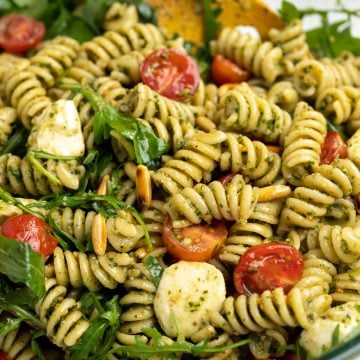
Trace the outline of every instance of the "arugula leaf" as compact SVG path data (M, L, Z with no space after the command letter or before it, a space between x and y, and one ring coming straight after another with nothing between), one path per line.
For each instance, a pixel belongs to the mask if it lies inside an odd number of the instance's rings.
M44 324L38 317L34 312L34 311L27 306L25 305L20 305L22 306L11 304L9 303L0 296L0 302L1 308L8 312L12 313L15 316L23 321L27 322L28 323L33 327L38 329L43 330L46 328Z
M0 155L2 155L8 153L16 154L23 149L24 149L26 144L29 133L29 132L26 128L22 126L18 126L14 133L11 136L8 140L6 144L0 149Z
M66 357L67 360L97 359L95 360L105 359L108 352L112 346L115 340L116 333L118 330L120 323L120 313L119 300L118 296L115 296L105 304L104 309L105 310L98 318L91 322L91 325L81 338L80 342L69 348Z
M22 319L20 318L7 317L4 322L0 322L0 337L5 336L10 332L18 328L20 325L22 321Z
M102 25L103 19L107 10L116 0L86 0L83 7L82 16L86 22L96 33L100 33Z
M40 298L44 295L45 291L44 261L41 255L33 250L31 248L29 244L9 239L1 235L0 236L0 273L4 274L10 278L13 282L24 284L31 289L38 298Z
M216 39L217 34L219 29L219 22L217 18L221 11L221 8L218 6L214 6L214 2L211 0L203 0L204 25L204 32L205 30L204 39L206 44L215 39Z
M231 344L219 346L209 346L206 341L195 344L185 341L179 341L172 344L164 344L159 337L159 333L156 329L144 328L141 330L151 336L154 336L155 344L145 343L139 341L134 345L121 345L109 351L109 354L114 353L120 354L132 358L147 359L152 355L168 356L169 357L176 353L191 354L196 356L202 353L214 353L242 346L250 342L250 339L245 339Z
M153 256L149 256L146 260L146 264L151 275L152 279L153 282L156 287L158 287L161 279L162 274L164 270L161 266L158 260Z
M292 21L293 20L301 18L301 14L299 10L297 9L295 5L294 5L288 1L283 0L281 8L279 10L279 14L283 21L288 22L288 23Z
M42 349L41 347L35 339L36 338L32 337L31 342L31 347L34 352L37 356L36 358L39 360L46 360L46 359L42 351Z

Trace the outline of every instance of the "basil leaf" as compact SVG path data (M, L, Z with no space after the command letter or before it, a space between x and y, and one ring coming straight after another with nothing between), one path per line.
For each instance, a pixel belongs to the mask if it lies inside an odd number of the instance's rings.
M301 13L296 7L296 6L289 2L283 0L282 2L282 6L279 10L279 14L283 21L288 22L288 23L295 19L297 19L301 18Z
M9 239L1 235L0 236L0 273L1 273L9 277L13 282L24 284L31 289L38 298L40 298L44 295L45 291L44 261L41 255L33 250L31 248L29 244Z
M146 260L146 264L151 275L152 279L153 282L156 287L158 287L160 282L163 271L164 271L159 262L155 257L151 256L149 256Z

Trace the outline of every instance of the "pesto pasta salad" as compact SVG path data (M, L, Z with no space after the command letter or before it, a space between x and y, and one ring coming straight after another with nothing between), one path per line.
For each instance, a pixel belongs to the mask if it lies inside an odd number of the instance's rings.
M260 37L255 28L219 26L211 1L202 1L206 32L204 44L199 45L172 34L157 24L154 10L144 1L84 1L80 2L10 1L0 7L0 141L0 360L63 359L228 359L315 359L360 332L360 82L360 57L358 52L342 51L337 44L330 52L314 47L314 30L309 36L303 29L300 10L285 1L281 11L283 22Z

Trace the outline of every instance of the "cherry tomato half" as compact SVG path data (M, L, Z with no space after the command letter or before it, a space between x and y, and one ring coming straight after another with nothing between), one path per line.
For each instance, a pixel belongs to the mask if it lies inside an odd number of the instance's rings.
M0 360L8 360L8 358L5 352L1 351L0 352Z
M234 271L234 284L236 289L239 294L244 294L249 295L253 293L261 294L266 290L271 290L281 286L286 294L293 286L296 282L300 280L303 272L304 262L301 253L291 245L279 242L271 242L252 247L242 255Z
M173 229L170 217L166 217L164 222L163 231L163 241L167 249L172 256L178 260L193 261L206 261L212 258L220 249L226 240L228 232L225 226L221 221L215 220L209 225L206 224L192 225L188 227L177 230Z
M332 163L334 159L339 158L343 159L347 157L347 146L343 138L335 131L329 131L326 136L323 144L321 149L320 164L328 164Z
M211 69L212 79L215 84L220 86L221 85L231 83L239 83L250 80L250 73L242 69L237 65L231 61L227 59L221 55L215 55L212 65Z
M31 246L33 250L38 252L45 257L51 255L56 247L58 242L51 232L51 227L43 220L35 216L28 214L19 214L11 217L5 220L1 227L1 232L3 236L16 240L27 243Z
M160 94L175 100L183 100L188 96L194 93L199 83L200 79L199 70L195 61L189 56L178 50L172 49L160 49L148 55L140 67L141 78L144 83Z
M231 182L232 180L238 173L234 172L223 176L219 179L219 182L224 186L225 186Z
M20 14L11 14L0 18L0 47L11 53L23 53L37 46L43 38L45 34L45 25L40 21L38 21L28 16Z

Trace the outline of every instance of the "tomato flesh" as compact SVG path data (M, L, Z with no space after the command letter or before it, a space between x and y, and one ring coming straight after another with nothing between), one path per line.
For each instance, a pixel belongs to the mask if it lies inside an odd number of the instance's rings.
M37 46L43 38L45 34L45 24L28 16L20 14L11 14L0 18L0 47L11 53L23 53Z
M172 99L180 101L185 99L194 93L200 81L200 74L196 62L189 56L178 50L172 49L162 49L149 54L140 66L140 72L142 81L152 89L160 94Z
M194 261L205 261L209 260L220 250L226 239L228 232L225 226L221 221L213 220L210 225L204 224L193 225L177 230L173 229L170 217L166 217L163 228L163 241L169 253L177 260Z
M0 360L8 360L8 358L5 352L1 351L0 352Z
M301 279L304 266L304 262L301 253L289 244L277 242L272 242L251 247L241 257L234 271L234 284L236 289L239 294L249 295L253 293L261 294L266 290L272 290L278 287L282 287L287 294L295 283Z
M219 86L224 84L235 83L239 83L250 80L250 73L245 70L241 69L238 65L227 59L221 55L215 55L212 65L211 70L212 79L215 84Z
M52 235L50 226L43 220L35 216L28 214L19 214L11 217L4 221L4 222L1 226L1 234L8 238L29 244L33 250L38 252L45 257L46 257L52 254L58 243L57 239Z
M320 164L329 164L333 162L337 158L343 159L347 157L347 146L343 138L335 131L329 131L326 136L323 144L321 150L320 160Z

